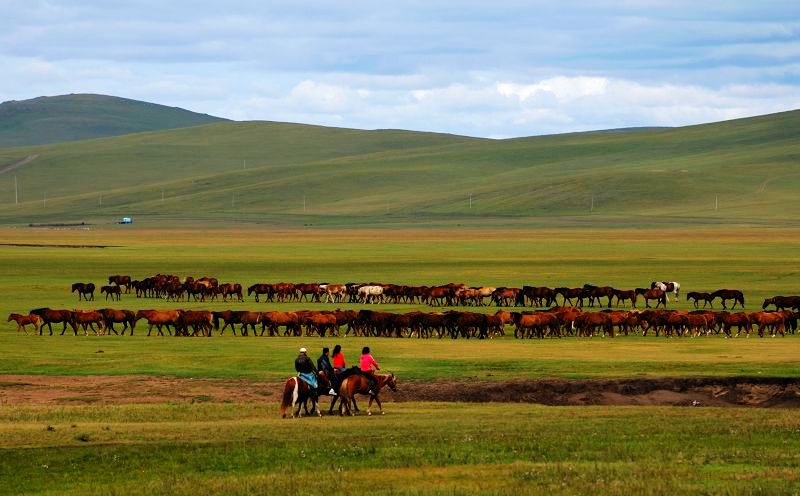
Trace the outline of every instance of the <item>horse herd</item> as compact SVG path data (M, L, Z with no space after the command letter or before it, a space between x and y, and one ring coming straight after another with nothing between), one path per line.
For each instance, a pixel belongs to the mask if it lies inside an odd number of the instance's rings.
M611 287L585 284L581 287L559 287L555 288L531 286L515 287L469 287L465 284L453 283L436 286L419 286L378 283L351 283L341 284L319 283L257 283L247 287L247 297L254 296L255 301L278 302L386 303L425 304L433 306L483 306L488 303L499 307L518 306L550 307L557 304L560 295L562 305L583 307L586 301L589 307L602 304L602 299L606 298L609 309L616 299L616 306L629 302L632 308L636 308L639 298L644 299L646 308L655 300L656 307L668 305L670 291L677 298L681 289L679 282L653 281L649 287L624 290ZM106 292L106 298L119 299L121 292L130 293L133 288L138 298L160 298L170 301L213 301L220 297L227 302L229 298L244 301L242 284L236 283L220 283L213 277L186 277L183 281L176 275L158 274L141 280L134 280L128 275L116 275L108 277L109 285L101 287L101 294ZM719 290L712 293L689 293L688 298L713 304L715 298L720 298L724 309L729 299L744 305L743 293L737 290ZM79 299L94 300L94 283L74 283L71 292L78 292Z
M276 336L282 334L286 336L340 336L344 327L344 336L443 338L488 338L505 335L505 326L513 326L516 338L535 338L576 336L586 337L636 333L672 336L697 336L723 333L731 338L733 329L750 335L754 326L758 326L759 335L795 333L800 312L800 297L777 297L766 299L762 308L775 305L775 311L743 312L717 312L702 309L687 311L659 309L586 311L575 306L557 306L542 310L515 312L499 310L492 314L464 311L391 313L366 309L321 311L309 310L288 311L204 310L123 310L107 308L95 310L63 310L44 308L32 309L28 315L11 314L7 321L16 321L20 330L27 334L26 325L33 324L35 333L42 334L45 325L53 335L52 324L62 324L62 336L70 327L76 336L80 328L86 336L90 330L96 334L124 334L129 329L132 336L139 320L147 321L149 337L155 327L158 335L191 336L212 336L212 328L222 335L229 328L235 336L238 326L241 336ZM123 325L119 333L114 324Z

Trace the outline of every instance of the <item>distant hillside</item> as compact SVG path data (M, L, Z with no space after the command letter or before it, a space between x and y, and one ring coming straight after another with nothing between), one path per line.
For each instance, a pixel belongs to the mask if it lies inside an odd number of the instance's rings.
M75 220L106 221L128 214L143 222L199 220L205 221L348 225L376 224L557 225L568 223L650 226L666 223L704 225L731 223L754 225L800 225L792 211L800 186L800 110L689 127L611 132L593 132L501 140L477 139L451 135L389 130L369 131L269 122L226 122L204 126L26 148L0 149L0 223L58 222ZM20 204L15 207L13 175L17 177Z
M87 94L74 94L17 101L10 101L0 104L0 147L10 147L46 144L121 135L146 131L154 131L203 125L225 120L212 116L191 112L183 109L110 96Z

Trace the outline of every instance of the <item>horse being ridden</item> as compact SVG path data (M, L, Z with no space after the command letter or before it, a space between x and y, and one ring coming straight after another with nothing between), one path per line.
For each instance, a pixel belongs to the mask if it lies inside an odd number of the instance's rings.
M354 374L343 380L339 389L339 395L341 399L340 414L343 407L349 416L356 415L352 409L350 404L352 401L356 411L359 411L355 404L354 395L358 394L370 396L367 412L371 416L371 406L374 400L378 404L381 414L384 414L379 397L380 390L387 385L392 391L396 391L396 380L394 374L375 374L376 383L373 389L375 394L370 394L370 383L368 379L362 375L358 374Z

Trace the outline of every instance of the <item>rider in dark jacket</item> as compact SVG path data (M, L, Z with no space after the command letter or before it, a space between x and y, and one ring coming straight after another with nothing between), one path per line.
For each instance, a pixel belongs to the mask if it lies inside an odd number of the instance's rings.
M295 368L297 372L302 373L312 373L317 374L317 370L314 365L312 360L307 356L305 348L301 348L300 354L298 356L295 361Z
M326 377L329 381L331 383L331 387L328 394L332 395L336 395L335 389L333 388L335 379L335 374L328 355L329 353L329 348L324 347L322 351L322 355L317 359L317 367L319 372L324 372Z

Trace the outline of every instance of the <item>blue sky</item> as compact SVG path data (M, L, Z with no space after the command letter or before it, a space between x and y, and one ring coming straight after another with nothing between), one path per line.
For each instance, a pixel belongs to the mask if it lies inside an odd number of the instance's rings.
M493 137L505 137L635 126L678 126L800 108L800 1L677 1L643 0L538 2L534 1L278 2L220 1L70 1L0 0L0 100L23 99L44 95L91 92L135 98L236 119L261 119L363 128L401 128Z

